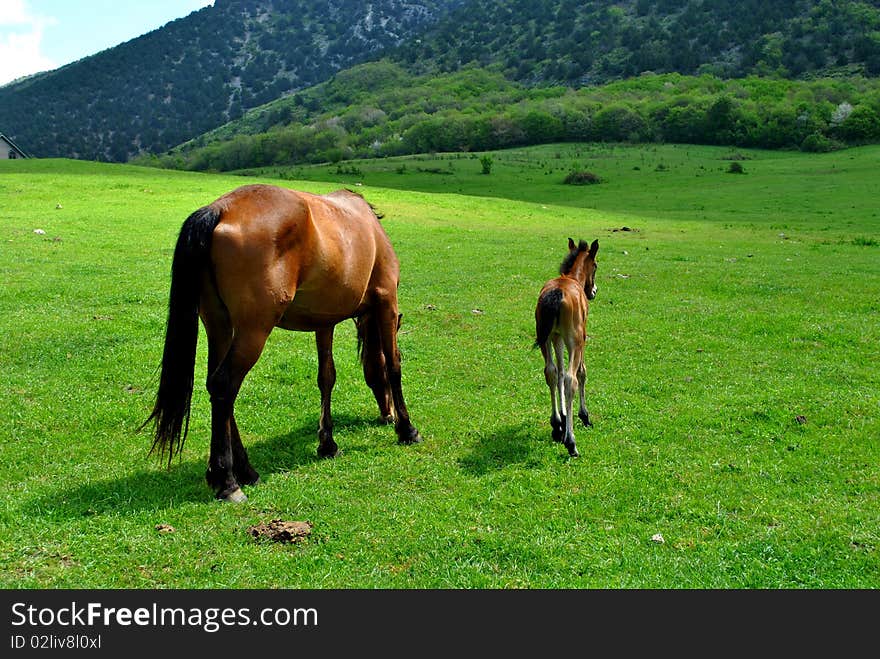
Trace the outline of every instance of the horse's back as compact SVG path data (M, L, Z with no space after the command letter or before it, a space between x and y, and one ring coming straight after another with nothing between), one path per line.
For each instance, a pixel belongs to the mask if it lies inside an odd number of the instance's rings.
M271 244L279 256L300 248L309 248L313 252L334 251L343 246L357 252L373 252L378 236L384 237L384 233L372 208L361 196L346 190L341 190L324 195L320 195L268 185L255 184L240 187L221 197L210 206L220 210L221 218L215 230L215 241L232 243L239 249L246 249L248 245L258 248Z
M362 304L378 269L383 279L397 279L398 263L387 237L370 205L358 194L343 190L321 195L266 185L247 185L226 194L213 204L222 214L213 237L212 256L219 295L233 314L244 317L260 312L264 319L291 329L309 329L354 315Z

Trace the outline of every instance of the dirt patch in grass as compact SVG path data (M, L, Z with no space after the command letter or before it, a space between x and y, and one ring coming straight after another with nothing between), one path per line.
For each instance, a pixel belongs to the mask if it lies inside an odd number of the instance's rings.
M313 527L312 523L308 521L286 521L279 519L274 519L268 523L260 524L249 527L248 531L256 540L269 540L284 543L295 543L303 541L309 536Z

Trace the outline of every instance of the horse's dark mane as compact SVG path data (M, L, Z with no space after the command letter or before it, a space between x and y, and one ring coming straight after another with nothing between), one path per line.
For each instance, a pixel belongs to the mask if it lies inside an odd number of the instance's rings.
M348 188L345 188L348 192L357 196L364 200L369 206L372 211L378 220L384 218L384 214L379 212L375 206L370 202L366 200L364 196L360 193L355 191Z
M559 274L568 274L574 265L576 259L579 253L589 250L589 244L584 240L580 240L576 250L572 250L565 258L560 266Z

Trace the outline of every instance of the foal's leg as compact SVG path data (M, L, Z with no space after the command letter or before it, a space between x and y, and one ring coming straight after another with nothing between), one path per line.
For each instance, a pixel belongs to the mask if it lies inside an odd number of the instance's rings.
M206 479L214 490L218 499L235 502L245 501L247 497L241 491L236 468L236 454L245 452L243 447L234 450L234 443L241 443L234 420L234 403L244 378L259 357L269 333L244 327L235 337L228 351L208 379L208 389L211 399L212 418L211 449Z
M334 457L338 451L338 447L332 436L331 395L336 379L336 373L332 350L334 327L315 331L318 356L318 385L321 396L321 414L319 424L319 445L317 451L318 456L324 458Z
M411 423L402 390L401 360L397 342L397 335L401 318L397 309L396 298L389 299L385 298L380 301L376 311L376 318L378 323L387 376L391 391L393 404L397 417L395 423L395 428L399 443L408 444L420 442L422 438L419 432Z
M584 362L581 359L581 363L578 369L577 374L579 394L579 418L585 427L592 427L592 423L589 417L589 414L585 404L585 386L586 374Z
M578 457L579 454L577 450L573 430L573 401L575 388L579 386L577 374L582 359L583 349L582 345L576 339L567 341L569 361L564 374L565 400L565 435L563 442L568 450L571 457Z
M558 370L553 360L553 356L549 342L539 346L545 363L544 369L545 381L550 391L551 411L550 423L553 441L561 442L563 437L563 424L557 403L558 374Z
M562 338L557 336L553 343L553 347L555 358L557 380L556 381L556 391L558 395L558 439L554 436L555 441L563 441L567 433L568 422L567 420L570 416L569 406L567 402L569 398L566 392L565 381L565 375L566 371L564 357L564 344Z

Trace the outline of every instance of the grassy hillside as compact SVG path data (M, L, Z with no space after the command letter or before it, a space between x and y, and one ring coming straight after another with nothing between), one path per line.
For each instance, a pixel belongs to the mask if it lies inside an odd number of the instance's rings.
M868 147L829 154L816 154L815 159L804 153L683 145L561 144L527 148L492 151L475 154L447 153L361 160L338 163L241 170L240 174L298 180L329 181L348 186L361 186L487 197L584 208L674 220L715 221L725 220L780 226L805 222L813 229L835 230L877 230L880 212L866 206L857 214L864 190L874 189L875 166L872 155L880 152L880 147ZM565 178L573 171L590 171L599 177L601 184L580 186L564 185ZM483 174L483 158L489 159L489 174ZM743 169L742 174L731 174L731 166Z
M0 366L6 375L0 397L3 450L0 454L0 584L5 587L168 588L571 588L875 588L880 582L878 543L880 393L880 225L876 146L820 155L751 151L732 161L730 149L703 147L617 148L570 145L492 153L491 174L482 174L478 158L446 157L358 163L359 175L302 167L276 180L267 171L251 179L65 161L0 162L4 217L0 255ZM236 416L253 463L264 477L243 506L217 504L203 480L209 429L208 396L197 385L190 439L180 462L167 471L146 456L149 438L134 431L150 410L161 350L172 244L186 214L237 185L254 179L320 192L355 184L379 209L402 262L401 286L403 377L410 413L427 441L414 447L397 446L392 429L375 424L374 402L360 375L350 323L337 329L336 439L342 454L331 462L315 459L319 402L313 337L276 330L240 396ZM550 438L548 399L538 353L531 349L535 298L543 281L555 275L569 237L600 240L598 296L590 307L587 396L595 428L576 430L581 458L572 461ZM276 518L313 522L308 542L294 546L254 542L247 527ZM574 165L596 172L602 184L570 187L560 182ZM205 346L201 338L195 381L205 381ZM727 174L731 161L743 165L744 174Z

